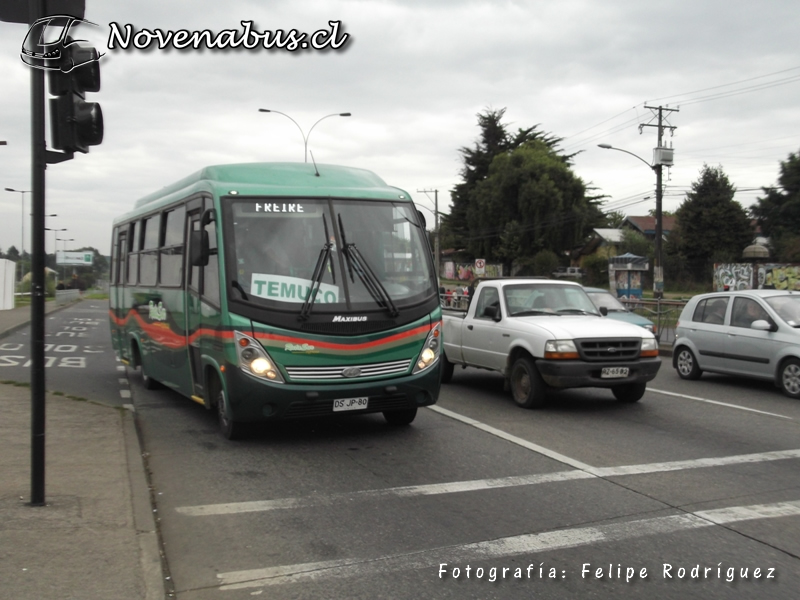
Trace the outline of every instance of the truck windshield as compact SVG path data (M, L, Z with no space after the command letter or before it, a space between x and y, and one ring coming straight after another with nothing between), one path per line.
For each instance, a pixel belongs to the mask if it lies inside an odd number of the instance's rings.
M508 285L503 288L509 316L529 316L539 314L545 315L550 314L564 315L573 314L592 314L599 315L598 311L581 286L531 282L522 284Z
M223 204L226 222L226 250L233 255L227 258L228 275L235 299L288 312L296 312L306 318L309 313L378 310L393 314L401 307L417 304L436 294L431 258L412 204L395 202L340 199L233 198Z

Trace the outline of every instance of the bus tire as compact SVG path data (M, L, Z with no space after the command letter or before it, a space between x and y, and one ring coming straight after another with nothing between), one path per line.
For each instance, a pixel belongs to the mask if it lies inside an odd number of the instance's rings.
M446 355L443 350L442 355L442 360L441 383L449 383L452 379L454 371L454 364L447 359Z
M417 407L410 409L388 411L384 411L383 415L388 424L395 426L403 426L408 425L414 421L417 413Z
M138 345L134 342L132 352L134 356L135 364L139 369L143 386L145 389L152 390L158 389L161 387L160 383L147 374L141 354Z
M245 424L235 421L229 416L226 395L220 383L215 382L214 389L214 398L217 411L218 422L221 434L228 440L235 440L242 439L245 435Z

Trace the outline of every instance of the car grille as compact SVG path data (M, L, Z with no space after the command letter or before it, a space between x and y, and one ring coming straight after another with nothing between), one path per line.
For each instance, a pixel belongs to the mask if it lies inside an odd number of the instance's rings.
M406 373L411 363L410 359L364 365L346 365L319 367L307 367L289 366L285 367L290 379L294 381L301 380L353 380L364 378ZM345 371L352 373L357 369L357 373L345 375Z
M582 359L589 362L610 361L619 361L635 359L639 357L641 344L641 339L633 338L618 338L614 339L589 339L575 340Z

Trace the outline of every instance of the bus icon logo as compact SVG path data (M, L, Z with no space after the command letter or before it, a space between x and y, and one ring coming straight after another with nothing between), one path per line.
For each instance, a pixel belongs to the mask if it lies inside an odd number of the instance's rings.
M29 66L45 70L62 70L62 72L67 73L84 64L98 60L101 55L91 60L78 64L61 64L62 59L70 54L65 49L73 44L83 40L74 40L69 37L70 30L74 25L83 23L98 26L94 23L67 15L53 15L39 19L31 25L22 45L20 56L22 61Z

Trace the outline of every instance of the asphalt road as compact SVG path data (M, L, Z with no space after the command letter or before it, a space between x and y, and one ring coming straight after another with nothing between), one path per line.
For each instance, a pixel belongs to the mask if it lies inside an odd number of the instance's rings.
M130 402L128 383L124 368L116 360L111 343L107 300L85 300L45 316L45 386L47 390L119 406ZM0 380L24 383L29 383L31 378L30 359L30 327L28 326L0 339Z
M497 375L470 369L457 370L452 383L444 386L439 405L421 411L412 427L392 428L378 415L296 422L262 428L249 439L231 443L218 434L214 414L169 390L145 391L137 374L130 374L132 397L149 466L169 574L169 588L180 600L264 598L409 598L659 598L676 599L793 598L800 587L800 403L784 397L770 385L707 375L697 382L682 382L667 361L641 402L633 405L619 404L608 390L584 390L556 393L543 410L528 411L515 407Z

